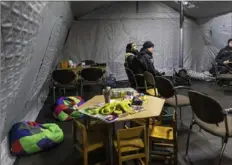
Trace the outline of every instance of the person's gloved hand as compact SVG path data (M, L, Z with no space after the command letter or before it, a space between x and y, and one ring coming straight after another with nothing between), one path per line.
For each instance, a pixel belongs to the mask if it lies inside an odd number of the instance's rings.
M227 60L222 63L226 64L229 64L230 62L231 61Z

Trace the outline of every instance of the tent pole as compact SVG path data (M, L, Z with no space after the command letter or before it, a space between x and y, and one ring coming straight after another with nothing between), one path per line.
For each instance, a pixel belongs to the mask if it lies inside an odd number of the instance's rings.
M179 59L179 67L182 68L183 68L183 61L184 45L183 27L184 19L184 6L182 1L180 1L180 37L179 50L180 54Z

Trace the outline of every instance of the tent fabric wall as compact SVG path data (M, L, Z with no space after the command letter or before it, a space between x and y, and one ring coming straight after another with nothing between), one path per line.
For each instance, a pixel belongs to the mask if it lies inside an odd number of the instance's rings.
M71 29L65 49L65 53L66 57L78 63L82 60L89 59L95 60L97 62L106 62L108 67L107 71L115 75L117 80L126 80L127 78L123 65L124 61L125 48L128 43L133 41L140 45L147 40L151 40L155 44L154 61L156 68L166 72L170 75L173 71L173 68L178 68L179 64L179 13L164 4L157 2L138 2L138 10L136 10L136 2L117 2L86 15L75 21ZM184 60L184 64L186 68L196 70L199 66L198 60L203 52L202 39L199 26L193 21L189 19L185 19L184 28L185 45Z
M27 1L19 2L7 1L9 2L1 2L1 21L2 19L1 28L1 94L0 126L1 158L1 164L8 165L13 164L15 158L10 156L7 141L7 134L11 127L14 123L23 120L35 120L46 99L48 92L49 78L50 72L54 69L54 64L63 53L63 47L66 36L72 20L72 15L69 2L43 2L35 1L31 2Z
M228 39L232 38L232 13L227 13L229 14L222 15L211 19L206 21L202 20L201 19L197 21L199 23L202 33L204 44L204 52L201 57L200 66L201 66L200 70L205 71L203 70L208 70L211 68L211 64L220 50L221 49L227 45L227 43Z

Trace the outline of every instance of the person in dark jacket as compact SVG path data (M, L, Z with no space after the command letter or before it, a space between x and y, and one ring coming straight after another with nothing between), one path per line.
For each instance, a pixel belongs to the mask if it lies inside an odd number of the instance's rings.
M224 48L220 50L220 51L216 57L215 60L219 66L224 66L224 68L219 68L220 72L223 73L228 73L229 70L232 70L232 39L229 39L228 41L228 45Z
M136 77L135 77L137 82L139 86L143 86L145 85L144 82L143 71L139 68L141 68L140 64L136 57L138 55L139 51L138 51L135 43L131 43L127 44L126 48L125 61L124 65L132 71ZM129 82L133 85L136 85L132 83L134 82Z
M153 64L153 58L152 53L153 55L152 51L153 53L154 44L150 41L146 41L143 45L142 49L140 51L139 56L138 54L137 58L140 63L142 67L143 72L147 71L151 73L155 76L161 76L165 74L163 73L162 73L155 69L154 65Z

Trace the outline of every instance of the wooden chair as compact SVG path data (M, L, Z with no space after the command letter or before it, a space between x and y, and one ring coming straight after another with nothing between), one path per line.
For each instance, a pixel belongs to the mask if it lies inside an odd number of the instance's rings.
M176 112L174 108L173 107L173 111L171 113L165 110L163 110L159 118L154 119L150 120L149 127L150 134L149 135L149 149L150 157L156 158L167 161L168 161L170 165L171 163L176 165L177 163L177 150L178 152L177 143L177 134L176 136L177 129L176 116ZM131 120L132 126L144 125L142 126L146 125L146 120L144 119L138 119L136 120ZM155 148L155 150L152 149Z
M133 160L138 159L143 165L147 165L147 144L146 131L145 126L138 126L140 127L135 127L126 129L122 129L117 131L117 140L114 141L114 146L115 146L118 158L118 164L121 165L125 161ZM146 160L142 161L143 157Z
M105 128L98 124L98 125L96 124L91 126L87 129L82 122L74 119L73 122L73 142L75 147L83 156L83 165L89 165L88 160L88 153L101 148L104 148L104 140L106 136L104 136ZM107 162L104 162L100 164L104 164Z
M150 156L153 157L164 159L166 162L167 160L169 164L172 164L177 165L178 162L177 157L178 148L177 145L177 129L176 116L176 112L174 108L173 107L173 111L171 115L170 114L162 115L159 121L160 122L156 122L156 125L153 126L149 137L149 142ZM155 150L153 150L152 151L153 145Z

